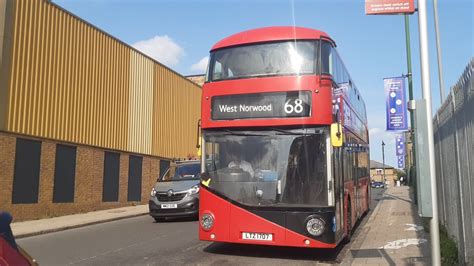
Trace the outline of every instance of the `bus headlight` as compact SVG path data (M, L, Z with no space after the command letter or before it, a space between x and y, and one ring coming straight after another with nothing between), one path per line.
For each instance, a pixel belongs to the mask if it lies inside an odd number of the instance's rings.
M313 217L309 217L308 222L307 220L306 226L307 232L313 236L317 236L315 237L322 235L325 229L325 222L321 218Z
M208 231L213 227L214 223L214 218L211 214L207 213L206 213L202 215L200 220L200 224L203 229L203 230Z

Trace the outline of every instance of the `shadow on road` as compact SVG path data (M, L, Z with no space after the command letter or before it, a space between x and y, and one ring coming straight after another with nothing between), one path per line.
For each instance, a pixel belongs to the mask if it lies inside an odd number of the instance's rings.
M204 248L204 252L215 254L249 257L288 259L297 260L311 260L322 261L330 263L335 262L338 254L344 245L340 245L335 249L315 249L291 247L269 246L258 245L240 244L218 243L213 243Z
M163 218L156 220L155 218L155 223L171 223L188 222L193 222L198 221L198 217L182 217L178 218Z

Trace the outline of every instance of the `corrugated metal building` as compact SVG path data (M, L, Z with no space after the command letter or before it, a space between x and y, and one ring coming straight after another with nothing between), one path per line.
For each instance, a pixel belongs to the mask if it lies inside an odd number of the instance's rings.
M0 209L8 210L18 219L31 219L147 202L150 187L172 158L182 158L195 153L197 124L200 114L201 89L185 78L115 38L46 0L0 0Z

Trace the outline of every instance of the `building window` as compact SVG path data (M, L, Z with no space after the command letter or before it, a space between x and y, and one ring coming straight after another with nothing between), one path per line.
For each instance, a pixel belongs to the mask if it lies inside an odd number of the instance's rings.
M382 169L376 169L376 174L378 175L382 175Z
M119 197L119 184L120 162L120 154L113 152L107 152L106 150L104 157L104 166L103 189L103 202L114 202L118 201Z
M32 203L38 203L39 182L40 172L41 146L41 142L39 141L17 138L16 145L13 185L12 202L13 204Z
M54 203L61 203L74 202L75 184L76 157L76 146L70 146L57 144L56 148L55 167L54 183L53 200Z
M134 156L132 155L130 156L129 157L129 162L128 185L128 201L141 201L141 194L142 172L142 157L138 156Z

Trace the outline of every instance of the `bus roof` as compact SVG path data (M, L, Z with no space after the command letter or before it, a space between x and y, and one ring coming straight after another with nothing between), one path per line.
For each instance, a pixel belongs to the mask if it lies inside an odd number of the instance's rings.
M308 28L301 27L285 26L276 26L274 27L267 27L249 30L238 33L225 38L216 43L212 48L211 51L222 48L226 47L239 45L243 44L265 42L284 40L303 39L316 39L325 38L330 40L334 43L327 33L321 31Z

